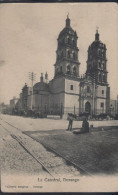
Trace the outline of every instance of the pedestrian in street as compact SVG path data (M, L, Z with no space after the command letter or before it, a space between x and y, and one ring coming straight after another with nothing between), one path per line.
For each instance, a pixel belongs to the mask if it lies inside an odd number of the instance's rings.
M83 121L81 131L81 133L84 133L89 132L89 123L86 117Z
M68 129L66 130L70 130L71 132L72 128L74 117L72 113L68 113L68 118L67 119L69 120Z
M74 134L80 134L89 132L89 121L88 123L87 119L86 117L83 121L82 126L83 127L78 130L73 131Z

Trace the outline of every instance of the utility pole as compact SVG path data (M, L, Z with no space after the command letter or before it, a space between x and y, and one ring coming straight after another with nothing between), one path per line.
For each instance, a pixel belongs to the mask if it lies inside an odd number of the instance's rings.
M117 96L117 112L116 112L118 116L118 94Z
M31 111L33 108L33 85L36 78L36 74L32 72L29 72L29 78L31 81L31 87L32 91L31 96Z
M92 113L92 117L95 113L95 75L93 75L93 104Z

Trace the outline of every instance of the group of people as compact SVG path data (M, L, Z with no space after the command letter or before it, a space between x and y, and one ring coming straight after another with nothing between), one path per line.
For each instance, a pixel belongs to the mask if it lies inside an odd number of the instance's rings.
M85 133L89 132L89 123L86 117L83 119L82 128L80 129L80 133ZM73 120L75 119L75 115L71 113L68 113L67 121L68 120L69 121L68 128L67 130L70 131L72 131Z

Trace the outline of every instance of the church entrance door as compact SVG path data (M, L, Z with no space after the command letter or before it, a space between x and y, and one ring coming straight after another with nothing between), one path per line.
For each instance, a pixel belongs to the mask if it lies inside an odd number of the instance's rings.
M90 115L91 113L91 104L88 102L86 102L85 107L85 112L89 113Z

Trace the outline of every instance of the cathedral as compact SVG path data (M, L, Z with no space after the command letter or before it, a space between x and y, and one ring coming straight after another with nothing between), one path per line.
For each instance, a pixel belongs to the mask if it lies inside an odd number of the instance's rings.
M62 116L67 115L67 113L73 113L79 115L83 113L87 113L92 116L104 113L109 114L110 94L110 88L107 82L107 74L108 74L107 70L106 45L100 41L100 36L98 30L96 30L95 38L91 45L88 48L87 66L85 74L81 77L79 72L80 64L78 55L79 53L79 49L77 43L78 37L76 31L72 29L71 24L71 20L67 15L66 23L64 29L60 32L57 40L56 61L54 65L54 77L50 82L48 79L48 74L43 75L41 72L40 82L34 84L33 89L33 93L31 93L30 89L26 84L22 90L22 107L25 107L25 109L31 109L31 100L32 102L32 110L44 112L47 114L62 114Z

